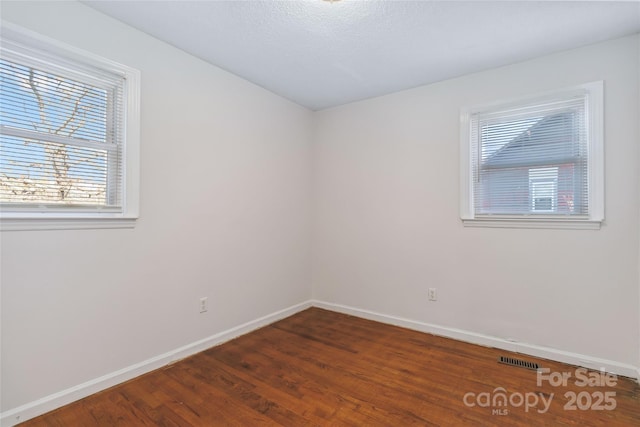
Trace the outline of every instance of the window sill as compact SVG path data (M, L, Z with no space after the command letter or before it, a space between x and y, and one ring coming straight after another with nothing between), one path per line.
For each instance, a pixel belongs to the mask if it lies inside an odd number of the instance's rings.
M137 218L113 217L97 217L89 218L67 217L51 217L45 218L27 217L0 218L0 231L26 231L49 230L70 230L93 229L119 229L134 228L136 223Z
M578 220L556 219L550 219L546 218L542 219L501 218L477 218L475 219L462 219L463 225L467 227L502 228L542 229L578 229L599 230L603 221L593 220Z

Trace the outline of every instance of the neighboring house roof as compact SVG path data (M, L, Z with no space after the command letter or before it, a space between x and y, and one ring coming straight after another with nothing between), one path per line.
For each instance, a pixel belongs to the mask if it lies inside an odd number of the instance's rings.
M574 162L580 157L579 140L576 129L577 116L575 112L568 111L547 116L538 121L502 147L487 159L483 164L483 168L499 168L570 163Z

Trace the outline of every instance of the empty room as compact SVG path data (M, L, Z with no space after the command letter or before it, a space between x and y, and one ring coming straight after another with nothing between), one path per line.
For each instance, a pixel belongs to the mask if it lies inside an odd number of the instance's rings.
M1 1L0 9L0 425L7 426L514 426L640 426L640 1L407 1L397 0L189 1Z

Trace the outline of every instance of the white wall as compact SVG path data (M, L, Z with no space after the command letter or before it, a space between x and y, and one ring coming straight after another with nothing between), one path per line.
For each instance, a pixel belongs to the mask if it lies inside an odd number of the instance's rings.
M318 300L416 321L530 344L635 366L639 359L638 230L639 206L639 99L638 36L632 36L320 112L317 116L314 152L313 293ZM459 108L571 86L597 80L605 80L606 222L600 231L576 230L484 229L463 227L459 218ZM438 302L427 302L428 287L438 288Z
M310 124L311 112L80 4L63 2L2 2L2 18L83 49L142 70L141 111L141 219L133 230L103 230L3 232L1 268L2 304L2 410L5 411L93 379L309 299ZM207 314L198 314L198 298L208 295L210 308Z

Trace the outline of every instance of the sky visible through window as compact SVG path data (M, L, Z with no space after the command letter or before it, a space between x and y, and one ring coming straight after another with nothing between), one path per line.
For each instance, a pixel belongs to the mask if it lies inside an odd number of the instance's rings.
M100 148L100 144L108 144L107 123L109 111L109 95L106 90L67 78L5 60L0 58L0 123L6 129L0 137L0 201L20 201L23 192L22 201L38 201L29 186L40 186L45 202L83 203L98 204L104 203L107 183L108 151ZM36 132L41 135L16 135L10 129ZM50 135L66 138L62 142L52 142ZM19 179L22 184L15 188Z
M541 120L545 117L542 116L530 117L522 119L483 124L481 128L481 161L483 162L487 160L502 148L519 136L530 129Z

